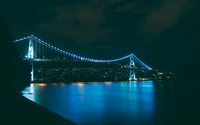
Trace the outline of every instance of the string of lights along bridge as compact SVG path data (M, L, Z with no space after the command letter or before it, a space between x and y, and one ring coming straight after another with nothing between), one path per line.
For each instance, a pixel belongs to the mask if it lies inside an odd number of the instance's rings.
M40 39L33 35L31 35L29 36L15 40L14 43L17 43L18 49L19 51L20 49L20 55L26 60L30 60L30 62L37 61L54 61L53 59L49 59L55 52L61 54L63 57L64 60L67 57L71 57L69 58L73 59L92 62L97 63L108 63L120 61L129 58L130 60L129 66L130 70L130 73L129 80L136 80L134 68L135 66L135 62L136 62L146 69L148 70L152 70L152 68L148 66L135 56L133 53L123 57L115 59L106 60L94 59L85 57L70 53L52 45ZM31 62L32 66L31 79L33 82L34 78L34 74L33 65ZM26 41L28 38L29 42Z

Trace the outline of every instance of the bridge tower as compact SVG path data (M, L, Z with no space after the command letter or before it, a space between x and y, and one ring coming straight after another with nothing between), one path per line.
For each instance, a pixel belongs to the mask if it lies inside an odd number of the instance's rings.
M131 81L136 79L135 75L135 71L134 66L135 68L134 56L135 55L131 54L130 59L130 75L129 80Z
M29 44L27 58L29 59L31 66L32 69L31 74L31 81L35 80L34 79L34 69L33 65L34 51L34 45L32 36L30 36L29 39Z
M28 59L33 59L34 55L34 50L33 39L30 35L29 39L29 43L28 54L27 55Z

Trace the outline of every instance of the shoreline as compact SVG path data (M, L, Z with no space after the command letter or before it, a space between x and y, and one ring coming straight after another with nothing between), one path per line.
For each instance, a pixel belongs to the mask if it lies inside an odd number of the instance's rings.
M54 82L50 81L52 82L48 81L31 81L30 83L36 84L37 83L44 83L48 84L57 83L66 83L64 84L73 83L84 82L88 83L95 82L129 82L129 80L121 80L113 81L115 80L111 81L107 80L109 81L102 81L104 80L100 81L101 80L97 81L88 81L84 80L86 81L83 80L81 81L52 81ZM156 81L154 82L159 81L172 81L176 79L159 79L157 80L131 80L136 82L149 81Z

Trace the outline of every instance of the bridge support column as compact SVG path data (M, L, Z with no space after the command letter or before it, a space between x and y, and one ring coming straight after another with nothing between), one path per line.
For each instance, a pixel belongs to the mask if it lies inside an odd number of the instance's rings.
M130 73L129 80L131 81L136 79L135 75L135 71L134 66L135 68L134 58L133 53L130 57Z
M31 36L29 39L29 45L27 57L29 59L31 66L32 69L31 74L31 81L34 81L34 69L33 65L34 53L34 48L33 39Z
M29 45L27 57L30 59L33 59L34 57L34 49L33 38L31 36L29 39Z
M33 60L30 60L31 68L31 81L34 81L34 67Z

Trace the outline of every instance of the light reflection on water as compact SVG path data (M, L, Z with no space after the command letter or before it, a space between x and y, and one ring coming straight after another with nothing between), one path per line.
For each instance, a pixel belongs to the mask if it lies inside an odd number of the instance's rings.
M163 112L164 112L162 108L166 108L165 102L168 100L164 97L171 95L169 94L165 95L166 93L164 89L165 88L170 91L170 87L159 87L164 85L162 84L155 83L151 81L146 81L142 82L105 82L87 83L79 82L68 84L60 83L62 84L43 84L45 83L37 84L32 84L23 91L25 97L53 111L74 122L81 125L87 125L106 124L110 125L115 124L115 125L120 124L142 124L154 125L157 120L157 116L162 119ZM34 93L32 94L26 94L28 93Z

